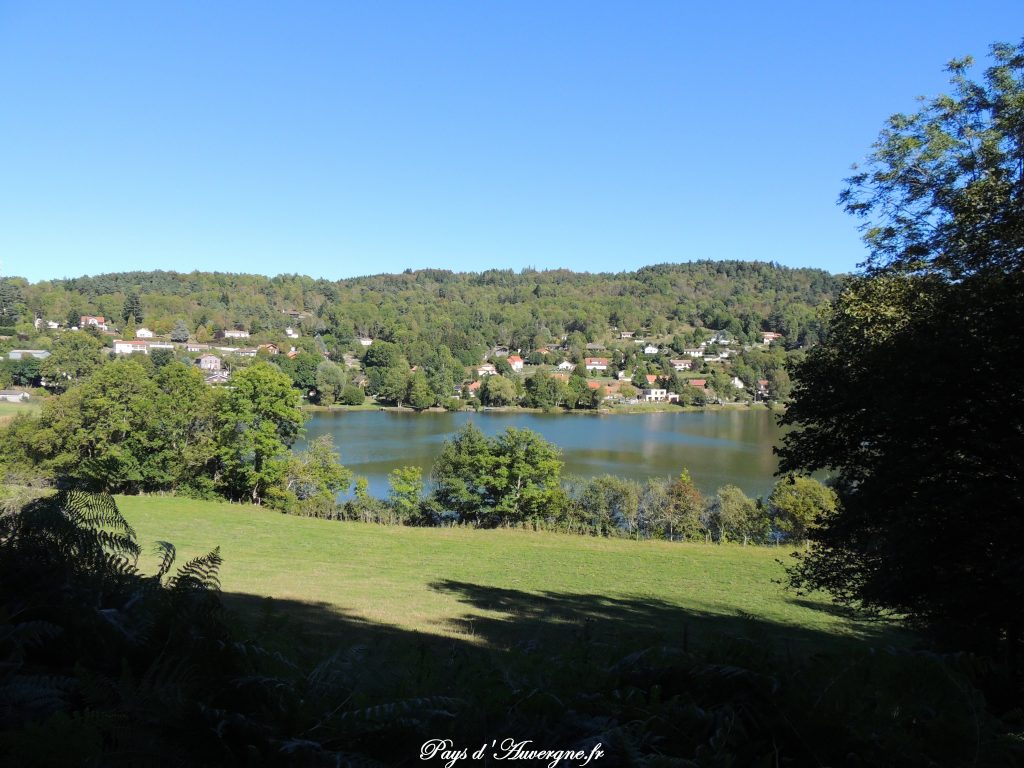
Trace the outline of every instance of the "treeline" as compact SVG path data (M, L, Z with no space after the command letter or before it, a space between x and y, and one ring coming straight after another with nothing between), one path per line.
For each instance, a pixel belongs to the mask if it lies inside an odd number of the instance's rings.
M402 467L390 473L388 499L369 497L364 480L358 480L354 498L332 508L304 508L301 513L338 519L389 524L440 526L512 527L590 535L723 543L762 544L804 541L811 528L837 510L836 492L812 478L788 476L779 480L768 497L753 499L731 484L707 498L697 489L685 468L672 479L652 478L643 483L609 474L589 479L563 478L560 450L531 430L510 428L498 436L488 437L470 423L445 445L434 467L429 493L419 467Z
M19 414L0 434L0 468L7 483L23 485L55 484L105 493L169 492L201 498L223 498L288 508L295 501L331 498L348 483L348 476L329 444L315 441L307 451L292 454L289 450L301 432L305 417L291 379L275 365L261 360L234 375L231 388L207 387L199 370L170 359L163 365L147 357L134 356L101 365L65 393L45 400L38 417Z
M816 309L836 297L842 280L822 270L785 268L772 263L702 261L680 264L664 264L616 274L577 273L565 270L491 270L480 273L455 273L444 270L423 270L331 281L295 275L272 277L215 273L128 272L29 284L19 277L0 280L0 326L24 328L36 318L77 325L79 315L101 315L117 324L144 323L159 334L169 334L179 321L199 341L210 339L220 329L242 327L254 333L279 332L290 325L309 335L320 333L329 351L348 349L355 338L366 337L397 343L412 365L424 365L441 339L462 365L474 365L495 344L528 351L576 333L583 343L599 341L613 328L666 337L698 327L725 330L741 341L755 342L763 330L779 331L793 347L814 344L823 330Z

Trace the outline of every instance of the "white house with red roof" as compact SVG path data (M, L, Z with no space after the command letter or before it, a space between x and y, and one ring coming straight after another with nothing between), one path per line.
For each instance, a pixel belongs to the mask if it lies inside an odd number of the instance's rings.
M606 358L585 358L585 364L586 370L591 371L597 370L598 371L607 371L609 364L609 360Z
M524 364L524 360L517 354L512 354L507 357L507 360L513 371L520 372L523 370Z
M107 327L104 316L80 316L80 322L79 327L84 328L91 326L95 327L100 330L107 330Z

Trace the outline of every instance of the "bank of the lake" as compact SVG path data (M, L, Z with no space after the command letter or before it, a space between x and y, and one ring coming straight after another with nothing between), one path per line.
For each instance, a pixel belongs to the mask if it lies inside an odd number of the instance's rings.
M495 435L509 427L533 429L562 450L566 475L589 477L608 473L638 479L675 476L685 466L700 489L708 494L727 484L737 485L749 495L766 494L774 482L778 462L772 452L783 432L776 422L776 413L766 408L725 408L688 411L677 408L666 412L631 413L627 418L616 413L548 414L521 410L469 412L358 411L314 411L307 425L306 440L331 434L346 466L369 479L371 493L383 497L387 492L387 474L394 468L407 465L420 466L427 477L444 442L471 421L487 435Z

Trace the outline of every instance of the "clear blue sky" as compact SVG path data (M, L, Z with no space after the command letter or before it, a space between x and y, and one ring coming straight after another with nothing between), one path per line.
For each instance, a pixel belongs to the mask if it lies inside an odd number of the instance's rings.
M135 269L295 272L331 278L423 267L469 270L531 267L615 272L652 263L709 258L759 259L847 272L865 257L855 223L834 205L850 164L863 157L889 113L914 109L914 96L945 90L944 62L967 53L983 59L994 40L1018 41L1024 32L1024 3L1014 2L709 3L665 2L292 2L0 2L0 271L36 279Z

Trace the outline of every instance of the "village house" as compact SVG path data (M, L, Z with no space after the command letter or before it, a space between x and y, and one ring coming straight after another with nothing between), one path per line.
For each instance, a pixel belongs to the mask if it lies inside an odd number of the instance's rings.
M585 358L585 366L587 371L607 371L609 364L609 360L606 358Z
M207 385L222 385L227 383L230 378L230 372L223 370L215 371L204 377L204 380Z
M17 403L26 401L31 398L29 393L21 390L6 389L4 390L0 390L0 401L6 402Z
M148 342L146 347L150 350L159 349L168 349L172 350L175 349L175 344L168 342L161 342Z
M210 349L210 345L200 343L190 342L186 344L186 350L190 352L196 352L205 351Z
M13 360L20 360L31 357L36 359L43 360L47 358L52 354L47 350L16 349L8 351L8 359Z
M672 359L670 363L675 371L684 371L692 369L693 361L689 358L685 358L681 359Z
M204 354L198 358L198 365L201 370L213 372L214 371L220 371L222 368L222 361L220 357L212 354Z
M508 347L501 345L493 347L488 354L489 357L504 357L508 356L510 351Z
M595 343L588 343L585 347L587 351L601 351L605 349L604 344L593 342Z
M286 327L285 334L288 338L295 339L300 337L299 333L291 327Z
M228 339L234 339L249 338L250 333L246 330L238 329L225 329L217 333L217 338Z
M703 356L703 349L699 347L697 348L684 348L684 354L692 358L698 358Z
M620 332L620 339L632 339L636 333L634 331L624 331Z
M372 345L374 339L367 337L359 337L358 342L361 346L368 347Z
M659 348L655 345L651 344L647 344L644 348L644 353L648 355L654 355L659 352Z
M95 327L99 330L107 331L107 326L105 322L104 316L80 316L80 320L79 327L84 329L89 326Z
M478 397L481 385L481 381L474 381L465 387L465 391L468 392L469 397Z
M279 354L280 349L277 344L271 343L266 343L258 345L257 349L262 351L266 351L270 355L275 355Z
M733 376L731 383L732 383L733 387L740 390L745 389L745 386L741 379L737 376Z
M494 365L489 363L485 363L477 368L477 376L480 377L491 375L497 375L497 370Z
M521 372L524 366L524 362L522 358L518 355L509 355L507 359L509 364L514 372Z
M244 357L256 357L258 351L257 348L241 348L236 351L237 355Z
M642 390L642 399L646 402L665 402L669 393L666 388L646 388Z
M139 352L146 354L149 352L148 346L146 341L138 340L115 340L113 347L114 353L120 355L127 355Z
M142 327L136 330L135 335L137 339L150 339L154 337L154 332L148 328Z
M576 366L571 362L567 360L564 360L558 364L557 368L561 371L569 371L574 370Z
M782 334L775 332L769 332L767 331L762 333L763 344L768 345L779 340L783 337Z
M705 389L707 383L705 379L692 379L687 382L688 385L696 388Z
M550 354L550 350L546 347L541 347L536 350L536 354L542 355L546 355Z

